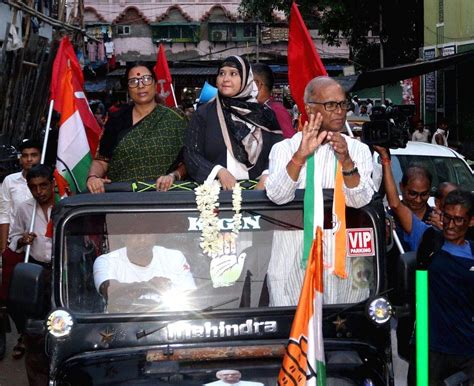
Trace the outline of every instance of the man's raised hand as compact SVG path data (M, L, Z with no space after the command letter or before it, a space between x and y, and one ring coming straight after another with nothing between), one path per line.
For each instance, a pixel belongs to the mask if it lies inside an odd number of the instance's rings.
M339 161L341 161L344 165L344 162L350 160L347 143L344 137L338 132L328 132L327 139L332 147Z
M307 157L314 153L317 147L325 140L327 135L327 131L321 131L322 117L320 113L315 114L317 115L311 114L309 116L309 121L306 121L303 127L302 132L302 140L299 148L297 152L298 156L305 159L300 161L305 161Z

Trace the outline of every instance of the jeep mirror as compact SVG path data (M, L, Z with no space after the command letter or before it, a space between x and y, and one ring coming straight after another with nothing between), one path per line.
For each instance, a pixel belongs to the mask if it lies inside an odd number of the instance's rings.
M414 311L415 291L415 282L416 260L416 252L411 251L400 255L397 264L397 287L395 292L397 295L393 302L397 305L402 306L409 305L410 311Z
M27 318L43 318L45 311L44 297L45 283L45 272L42 266L31 263L20 263L15 266L12 274L9 291L8 308L11 313L13 319L17 319L21 320Z

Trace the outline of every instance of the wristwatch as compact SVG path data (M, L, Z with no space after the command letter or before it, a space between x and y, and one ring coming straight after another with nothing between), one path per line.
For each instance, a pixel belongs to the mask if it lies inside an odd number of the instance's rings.
M352 169L348 170L342 170L342 175L345 176L350 176L358 172L358 170L357 166L354 166Z

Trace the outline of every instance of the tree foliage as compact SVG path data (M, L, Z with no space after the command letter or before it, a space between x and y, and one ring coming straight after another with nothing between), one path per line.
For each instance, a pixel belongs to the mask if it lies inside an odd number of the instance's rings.
M361 70L380 67L379 48L378 39L369 37L369 30L374 36L379 36L380 9L382 13L382 37L384 44L384 58L385 66L406 63L413 61L418 57L418 50L422 45L423 33L422 29L423 17L423 0L393 0L389 1L377 0L299 0L297 4L308 28L317 29L329 45L338 46L346 39L351 51L350 57ZM258 18L263 22L272 23L273 10L281 10L288 16L292 2L287 0L242 0L240 10L243 16L254 19Z

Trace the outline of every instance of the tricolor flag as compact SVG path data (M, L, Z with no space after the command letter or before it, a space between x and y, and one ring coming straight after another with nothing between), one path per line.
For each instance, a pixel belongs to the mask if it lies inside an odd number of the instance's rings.
M306 27L301 15L295 2L293 2L290 13L288 48L288 75L291 95L296 103L301 114L300 122L303 124L308 120L305 110L303 97L305 88L309 81L317 76L328 75L320 58L310 34Z
M335 171L335 180L333 192L333 204L332 213L334 225L334 249L330 252L326 251L326 260L331 266L330 273L344 279L347 278L346 265L346 235L345 198L343 188L342 164L334 156L333 163L329 162L322 166ZM304 199L304 244L302 262L302 266L304 267L310 254L310 250L313 244L315 232L318 227L324 228L324 201L322 185L322 176L320 172L316 171L317 165L315 165L315 154L313 154L306 160L306 183ZM326 235L326 237L331 237L331 235Z
M175 97L172 84L172 80L167 61L164 48L161 43L160 44L157 56L157 61L153 69L157 80L157 93L165 102L167 107L177 107L177 103Z
M89 169L97 148L101 130L89 106L83 90L84 81L81 68L79 64L72 45L66 36L61 41L53 66L53 72L51 84L51 98L54 102L54 108L60 115L60 124L57 154L56 169L57 185L63 189L68 185L70 191L79 192L86 190L86 181Z
M322 229L318 227L310 252L303 285L291 330L289 341L278 379L278 386L324 386L326 382L326 375L323 338L322 333L323 276L323 256Z

